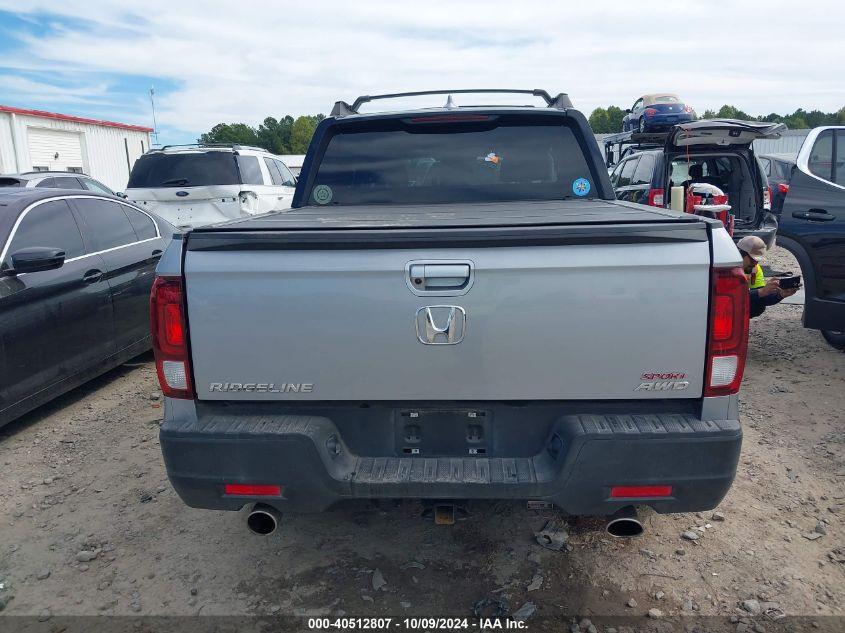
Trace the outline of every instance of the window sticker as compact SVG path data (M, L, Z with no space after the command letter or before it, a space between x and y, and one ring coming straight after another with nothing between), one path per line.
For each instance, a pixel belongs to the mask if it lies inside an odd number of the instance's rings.
M331 202L333 195L331 187L327 185L318 185L313 188L312 196L315 202L320 205L325 205Z
M589 194L591 187L590 181L584 177L574 180L572 186L572 190L575 195L580 197Z

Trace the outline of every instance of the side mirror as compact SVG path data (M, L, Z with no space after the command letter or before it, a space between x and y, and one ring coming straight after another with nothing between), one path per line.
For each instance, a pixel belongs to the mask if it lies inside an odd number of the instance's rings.
M127 194L126 194L123 192L114 192L114 195L121 198L126 199L128 198Z
M63 265L66 255L63 249L48 247L30 247L16 251L11 256L12 269L7 269L6 274L12 274L27 273L58 269Z
M626 114L629 114L633 111L629 108L626 108L625 111Z

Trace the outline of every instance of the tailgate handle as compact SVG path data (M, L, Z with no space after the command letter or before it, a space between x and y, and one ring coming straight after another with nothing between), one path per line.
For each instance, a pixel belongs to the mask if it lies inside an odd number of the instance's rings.
M470 265L465 263L448 263L438 264L427 263L423 264L412 264L409 269L410 282L413 288L419 291L435 291L460 290L466 287L470 280Z

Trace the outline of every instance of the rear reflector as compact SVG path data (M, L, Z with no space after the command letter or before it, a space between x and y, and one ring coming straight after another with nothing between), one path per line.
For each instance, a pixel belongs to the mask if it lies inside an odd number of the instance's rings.
M236 484L224 484L224 494L234 496L266 496L281 497L281 486L277 485Z
M704 396L719 396L737 393L742 379L746 355L749 323L749 297L748 282L742 268L714 269L712 274L710 320Z
M666 485L647 485L643 486L615 486L611 488L611 498L639 498L662 497L669 497L672 493L672 486Z
M194 399L187 345L188 335L184 307L184 297L181 277L158 277L153 283L150 300L150 318L152 333L152 341L158 377L162 391L165 396L175 398Z

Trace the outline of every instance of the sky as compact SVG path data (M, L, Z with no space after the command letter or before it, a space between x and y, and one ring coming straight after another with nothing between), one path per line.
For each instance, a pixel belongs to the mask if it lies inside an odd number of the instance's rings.
M567 92L577 108L588 114L597 106L630 106L642 93L674 91L699 112L729 103L751 114L788 113L799 107L833 112L845 106L845 3L835 0L743 2L674 0L670 3L620 2L431 0L411 2L401 0L284 2L157 0L64 0L58 1L0 0L0 104L45 110L152 126L149 87L154 86L159 143L191 142L218 122L259 123L268 116L328 113L336 99L353 100L357 95L444 88L543 88L552 93ZM440 105L440 97L413 105Z

